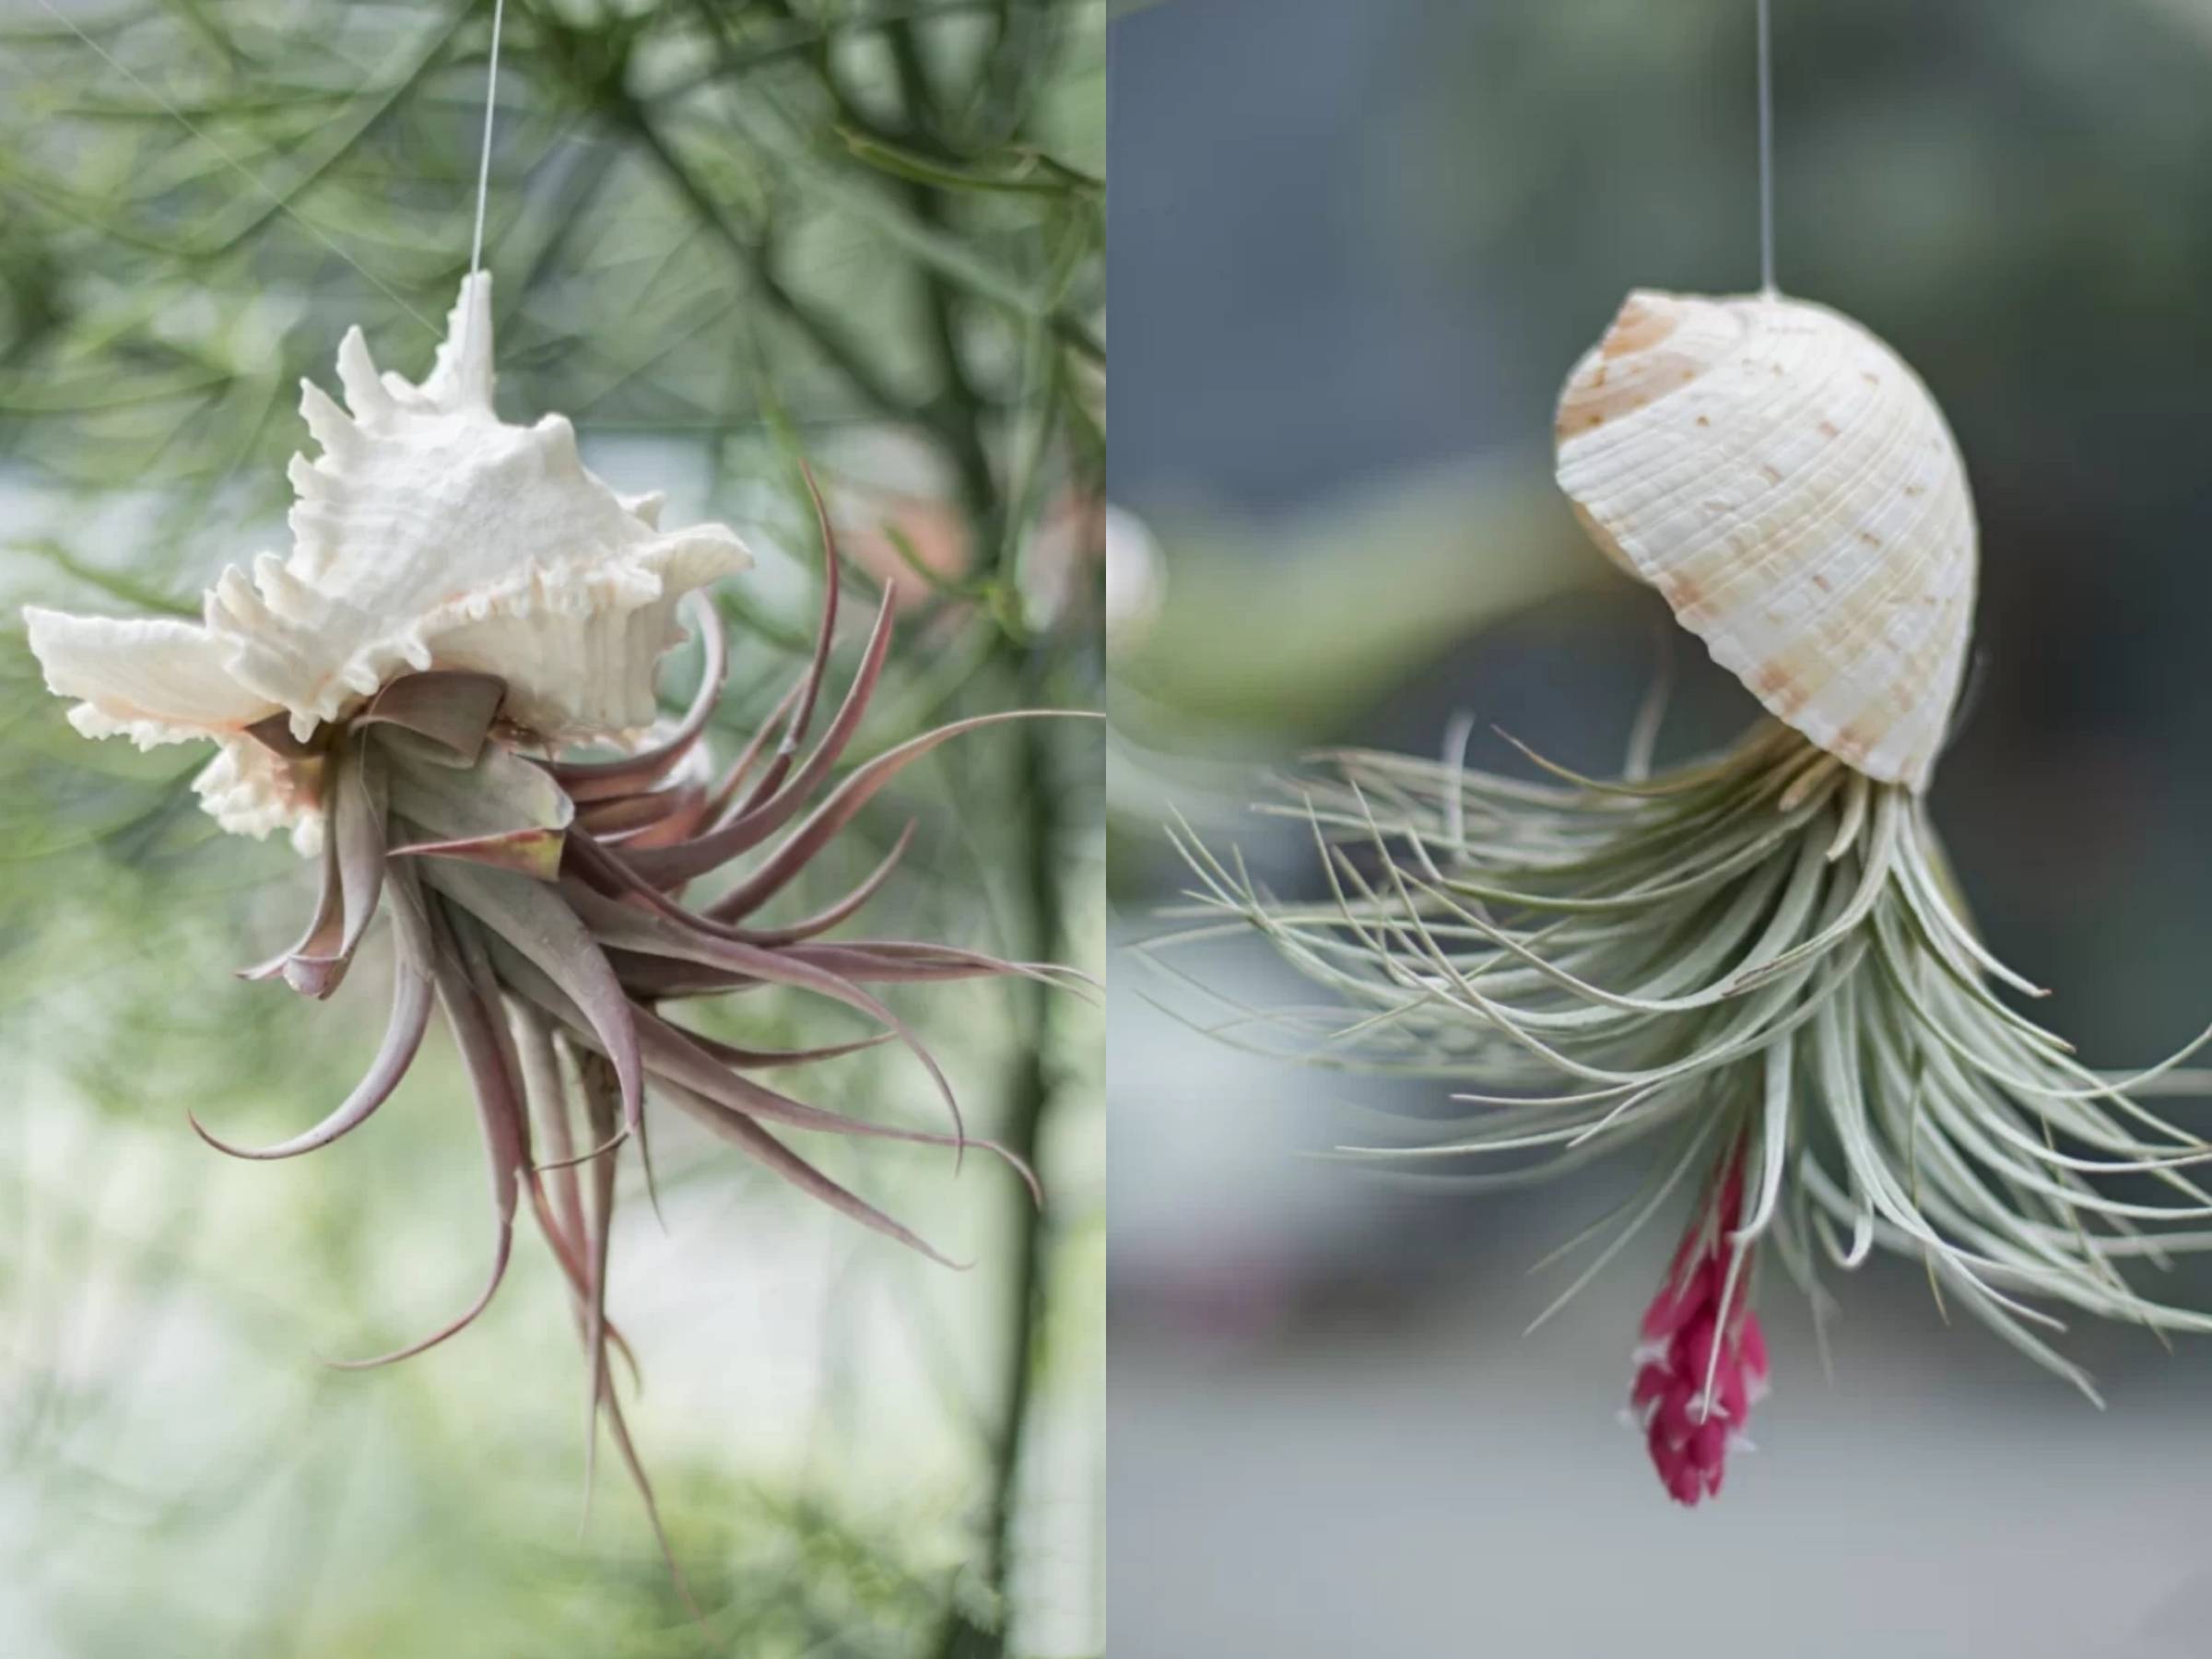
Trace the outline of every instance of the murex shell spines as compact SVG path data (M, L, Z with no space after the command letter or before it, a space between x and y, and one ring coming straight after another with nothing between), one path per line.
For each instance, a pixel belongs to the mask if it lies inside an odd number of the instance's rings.
M485 671L507 683L506 718L547 743L634 741L654 722L656 663L683 633L676 611L685 594L749 566L750 556L729 528L712 524L664 531L658 495L619 496L582 465L571 423L552 414L525 428L500 420L493 407L491 279L481 272L465 278L430 373L418 384L376 370L359 330L348 331L336 355L346 406L305 382L300 408L321 453L292 458L291 550L226 569L204 599L202 623L170 618L76 616L34 606L24 608L28 640L53 692L73 700L70 721L88 736L125 735L140 747L212 740L220 751L194 785L223 828L257 836L288 826L304 851L320 832L321 805L248 731L280 712L301 741L347 713L394 674L434 666Z
M1601 547L1626 571L1658 589L1677 616L1779 718L1871 778L1923 789L1943 739L1964 665L1975 590L1978 531L1963 462L1937 405L1912 369L1864 327L1825 306L1765 295L1714 299L1640 290L1630 294L1604 338L1574 368L1560 396L1557 424L1559 484Z
M498 672L510 682L509 716L556 741L629 735L653 719L653 662L682 636L675 608L683 593L745 568L750 559L728 529L711 524L668 534L657 529L657 498L619 498L582 465L571 423L553 414L526 428L500 421L491 407L489 279L479 274L465 283L431 372L418 386L375 369L358 328L345 335L337 358L347 409L304 382L300 411L324 453L292 458L291 556L257 558L251 579L232 567L207 594L206 625L226 645L230 674L291 710L299 736L403 669L440 665Z

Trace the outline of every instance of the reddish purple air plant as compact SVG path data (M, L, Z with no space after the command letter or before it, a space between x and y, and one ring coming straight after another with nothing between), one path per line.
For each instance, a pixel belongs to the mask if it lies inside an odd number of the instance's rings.
M1662 1288L1642 1318L1630 1408L1634 1423L1644 1435L1654 1467L1670 1496L1687 1507L1721 1492L1728 1452L1746 1447L1749 1408L1768 1392L1768 1356L1759 1321L1748 1303L1755 1246L1736 1237L1744 1219L1746 1137L1740 1135L1681 1240Z
M1037 1194L1031 1171L995 1143L965 1136L950 1085L930 1052L869 986L1019 973L1058 982L1065 972L935 943L825 936L855 915L890 876L912 826L872 873L835 902L792 924L764 924L757 917L900 770L950 737L1024 713L976 716L921 735L830 781L877 688L890 644L893 599L887 591L852 686L807 752L839 609L835 580L826 582L819 635L810 665L718 782L709 771L702 737L721 691L725 647L712 607L700 604L706 668L693 706L665 741L619 760L567 762L542 757L536 737L501 718L504 685L488 675L433 670L394 678L351 717L297 745L277 717L253 732L325 806L321 900L301 939L277 959L245 972L321 999L336 990L382 895L390 898L397 945L391 1022L368 1076L323 1123L272 1147L241 1148L193 1124L213 1147L245 1159L288 1158L325 1146L363 1123L394 1091L424 1040L433 998L442 1009L471 1079L493 1183L495 1235L488 1281L465 1311L419 1339L356 1367L411 1358L459 1333L488 1307L508 1265L514 1218L524 1200L568 1280L591 1370L590 1390L640 1488L646 1485L607 1374L607 1350L623 1343L606 1315L606 1271L618 1158L633 1136L642 1156L648 1093L673 1104L815 1198L942 1263L928 1242L813 1166L774 1131L796 1130L990 1150L1006 1159ZM949 1134L898 1127L804 1103L770 1079L888 1041L910 1049L953 1115ZM667 1003L768 986L803 990L861 1013L882 1029L865 1040L796 1051L742 1047L687 1030L665 1016ZM711 902L686 903L687 885L735 865L738 879Z
M886 668L896 599L888 584L849 688L825 722L817 721L839 618L838 556L816 498L826 558L818 633L806 669L719 777L704 739L723 688L726 645L705 586L750 561L724 526L661 531L657 497L619 498L582 467L565 419L512 427L492 412L488 278L465 284L446 347L419 386L375 371L356 330L338 353L350 415L309 383L301 406L324 454L294 459L293 555L228 571L207 595L205 624L27 612L32 647L86 735L220 745L197 787L225 828L259 834L282 826L322 858L320 901L297 944L248 974L321 1000L335 992L387 896L397 942L390 1023L367 1076L323 1122L277 1146L241 1148L193 1122L213 1147L245 1159L284 1159L324 1147L364 1123L401 1083L440 1006L470 1077L491 1176L495 1233L488 1282L462 1313L370 1366L417 1355L468 1327L497 1293L524 1203L564 1276L588 1363L594 1446L602 1417L652 1511L652 1498L609 1377L608 1349L629 1354L605 1307L618 1159L633 1139L643 1159L649 1092L845 1216L941 1261L926 1241L818 1170L782 1137L789 1130L993 1150L1037 1193L1027 1165L992 1142L968 1140L944 1070L874 987L1008 974L1063 983L1080 975L926 941L829 936L855 917L892 874L912 826L871 874L830 905L792 922L762 917L880 790L947 738L1038 711L978 715L924 733L838 773ZM790 1072L885 1041L909 1050L951 1114L949 1133L896 1126L806 1103L780 1085ZM799 1050L744 1047L684 1028L670 1004L773 985L843 1006L878 1029L859 1041ZM653 719L653 675L688 594L705 654L700 688L682 720L616 759L563 759L574 746L623 738ZM692 900L687 889L714 876L722 890Z

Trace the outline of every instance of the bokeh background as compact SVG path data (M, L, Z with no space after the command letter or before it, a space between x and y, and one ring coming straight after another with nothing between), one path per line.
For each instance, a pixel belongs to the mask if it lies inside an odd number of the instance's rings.
M282 546L300 376L329 383L340 333L359 323L382 364L419 376L467 259L493 7L488 0L5 0L0 30L0 1651L14 1659L624 1655L1077 1656L1102 1652L1103 1146L1100 1013L1029 983L903 988L896 1003L950 1070L973 1127L1034 1151L1051 1196L1041 1215L991 1160L841 1145L807 1150L973 1270L912 1260L669 1121L654 1130L665 1228L630 1182L617 1226L611 1301L645 1368L630 1416L706 1622L687 1619L621 1470L604 1457L591 1525L580 1534L585 1378L555 1275L529 1239L488 1317L417 1362L359 1375L317 1363L406 1340L465 1301L482 1271L484 1178L463 1082L441 1033L399 1095L342 1145L279 1166L228 1162L191 1136L185 1110L248 1143L292 1133L343 1095L376 1044L386 967L375 940L341 996L321 1007L231 976L296 932L309 873L288 847L219 836L188 792L204 754L77 739L23 647L18 601L119 614L187 611L220 565ZM855 757L947 717L1018 705L1100 706L1104 6L1001 0L508 0L487 215L504 415L570 414L591 465L621 489L668 488L668 519L723 518L754 544L759 569L720 594L735 645L715 747L727 757L796 672L819 589L794 459L808 458L827 486L862 623L880 583L902 582L902 638ZM883 800L794 905L814 909L873 863L909 816L918 835L872 926L1100 970L1100 741L1096 723L1037 721L947 746ZM816 1074L825 1104L923 1124L932 1094L919 1070L871 1052ZM729 1010L721 1034L770 1047L851 1036L839 1011L770 994ZM697 681L689 650L670 659L672 707Z
M2102 1415L1971 1325L1945 1325L1915 1265L1882 1259L1843 1283L1832 1380L1821 1375L1808 1314L1779 1279L1765 1291L1778 1382L1717 1505L1674 1510L1617 1415L1664 1244L1631 1253L1549 1326L1520 1335L1565 1281L1526 1270L1631 1188L1635 1164L1496 1202L1406 1190L1300 1157L1348 1137L1345 1104L1382 1087L1252 1060L1186 1028L1213 1008L1124 949L1111 997L1111 1586L1124 1659L1208 1653L1800 1655L2183 1655L2212 1648L2212 1352L2117 1329L2072 1334L2112 1403ZM1669 632L1657 599L1628 586L1585 547L1548 482L1551 408L1560 379L1633 285L1739 292L1758 282L1752 0L1171 1L1112 24L1113 501L1133 514L1114 558L1112 927L1124 947L1163 930L1180 873L1158 830L1172 808L1287 893L1313 881L1309 845L1241 813L1253 771L1313 741L1351 739L1433 754L1461 709L1579 767L1612 767ZM2000 955L2057 991L2047 1010L2097 1064L2133 1065L2178 1047L2212 1012L2212 674L2206 670L2212 532L2212 6L2186 0L1775 0L1781 284L1862 318L1923 371L1953 421L1977 487L1985 549L1973 692L1932 797L1977 917ZM1728 738L1755 714L1749 698L1677 633L1679 688L1662 759ZM1179 963L1252 1003L1295 994L1262 949L1219 947ZM2202 1265L2163 1288L2212 1296ZM1511 770L1512 751L1486 735L1478 760Z

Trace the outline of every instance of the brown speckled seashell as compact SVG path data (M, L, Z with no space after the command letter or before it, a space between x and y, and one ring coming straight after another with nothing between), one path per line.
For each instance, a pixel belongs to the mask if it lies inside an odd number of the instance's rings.
M1660 591L1680 620L1783 721L1873 779L1924 787L1959 688L1971 622L1979 537L1968 479L1954 440L1928 389L1896 354L1859 324L1825 307L1771 295L1715 299L1637 290L1568 380L1558 408L1558 482L1601 547L1624 570Z

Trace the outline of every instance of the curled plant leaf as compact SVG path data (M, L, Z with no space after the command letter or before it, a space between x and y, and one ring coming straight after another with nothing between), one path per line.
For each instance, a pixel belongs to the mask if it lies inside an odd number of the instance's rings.
M485 865L548 883L559 876L568 830L575 818L575 806L543 770L500 747L485 747L465 767L454 765L423 738L403 735L382 736L391 770L393 811L412 832L395 851L413 856L460 860Z
M362 1124L391 1096L411 1065L427 1031L433 991L424 964L403 959L394 968L392 1013L385 1035L369 1072L347 1098L320 1124L289 1140L259 1149L244 1148L216 1136L193 1114L190 1121L196 1133L218 1150L241 1159L267 1160L291 1157L324 1147Z
M505 695L505 684L496 676L480 672L440 670L406 675L382 687L351 723L357 729L382 724L396 727L430 743L459 765L472 765L480 754Z

